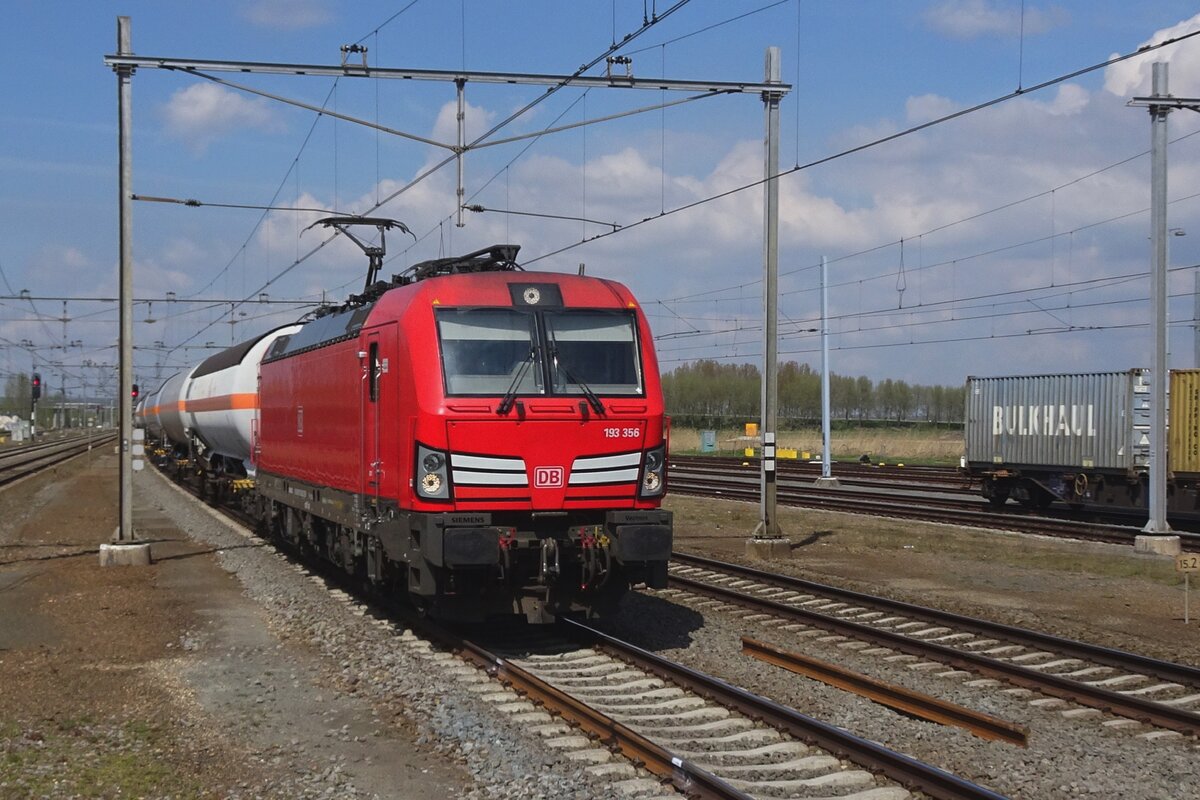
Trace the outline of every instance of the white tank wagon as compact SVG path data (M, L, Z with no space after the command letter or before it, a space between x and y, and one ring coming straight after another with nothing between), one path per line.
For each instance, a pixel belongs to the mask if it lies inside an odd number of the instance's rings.
M166 439L175 444L186 445L188 441L182 411L183 389L192 370L172 374L148 400L146 409L147 429L153 435Z
M280 337L291 335L300 329L301 325L287 325L215 354L196 367L189 375L182 392L183 408L182 422L188 433L200 446L201 455L211 462L214 456L240 463L249 474L253 474L252 455L258 407L258 368L264 354Z
M155 389L145 394L142 399L141 406L142 425L146 430L148 436L158 439L164 438L164 434L159 413L159 399L167 381L165 381Z

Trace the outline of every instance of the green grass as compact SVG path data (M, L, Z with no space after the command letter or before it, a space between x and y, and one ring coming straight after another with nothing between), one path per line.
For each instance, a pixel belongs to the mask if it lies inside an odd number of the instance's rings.
M189 798L207 796L195 776L181 772L163 756L170 743L162 730L149 721L133 721L118 725L98 724L87 718L42 721L38 724L0 723L0 797L67 797L110 798L168 796Z

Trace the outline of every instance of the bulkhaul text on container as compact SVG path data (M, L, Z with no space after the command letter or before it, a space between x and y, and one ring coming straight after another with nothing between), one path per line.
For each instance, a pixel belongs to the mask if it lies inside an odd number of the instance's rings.
M993 406L993 420L992 431L993 435L1052 436L1084 436L1093 437L1097 434L1094 415L1094 406L1090 404L1050 405Z

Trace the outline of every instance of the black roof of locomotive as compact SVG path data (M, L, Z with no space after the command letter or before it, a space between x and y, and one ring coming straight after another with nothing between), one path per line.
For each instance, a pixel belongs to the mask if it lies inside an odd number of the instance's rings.
M305 323L301 329L294 334L279 337L263 359L263 363L312 350L339 341L347 340L356 336L369 315L375 304L371 303L337 313L329 314Z

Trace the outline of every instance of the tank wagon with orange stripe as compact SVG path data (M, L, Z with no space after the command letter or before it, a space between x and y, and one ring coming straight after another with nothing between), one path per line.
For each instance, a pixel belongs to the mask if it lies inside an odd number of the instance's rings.
M152 399L165 434L211 457L231 476L242 469L255 483L248 503L271 533L389 591L404 594L436 617L479 620L495 614L522 614L537 622L570 611L610 612L633 583L664 587L672 539L672 515L660 508L666 486L666 428L658 368L647 321L628 288L610 280L556 273L525 272L515 264L516 246L500 245L461 257L425 262L302 325L280 330L212 357ZM257 391L244 378L254 366Z

